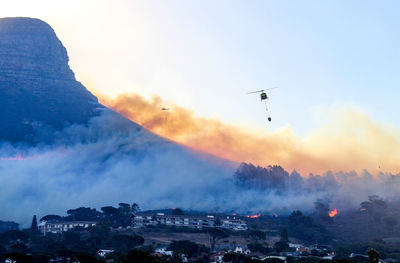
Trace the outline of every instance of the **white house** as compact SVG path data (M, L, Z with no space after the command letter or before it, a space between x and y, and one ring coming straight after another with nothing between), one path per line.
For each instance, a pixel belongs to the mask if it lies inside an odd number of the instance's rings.
M115 252L113 251L115 250L105 249L101 249L98 251L98 255L102 257L105 257L107 254Z
M165 249L168 247L162 247L155 249L155 251L153 252L158 253L164 255L171 256L173 255L173 251L169 251Z

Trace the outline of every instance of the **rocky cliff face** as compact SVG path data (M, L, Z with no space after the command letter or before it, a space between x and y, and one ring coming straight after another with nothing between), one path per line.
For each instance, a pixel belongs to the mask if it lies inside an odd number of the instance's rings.
M24 141L32 141L36 129L45 126L50 126L56 129L60 129L69 124L76 123L83 124L87 123L88 119L98 114L101 107L96 97L89 92L81 83L76 81L74 74L68 64L68 56L66 50L51 27L41 20L28 18L2 18L0 22L0 141L9 141L13 142Z

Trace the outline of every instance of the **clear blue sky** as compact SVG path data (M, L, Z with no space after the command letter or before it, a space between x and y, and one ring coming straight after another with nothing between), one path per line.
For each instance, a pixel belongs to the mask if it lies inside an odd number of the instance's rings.
M105 1L101 0L41 1L17 1L2 5L0 16L30 16L40 18L51 24L69 51L72 67L78 78L91 90L113 96L123 92L134 92L148 97L155 94L185 107L192 108L198 116L216 116L227 122L252 125L272 130L288 125L298 134L304 134L315 125L313 117L320 107L334 108L344 103L357 106L379 121L399 127L400 69L400 1L394 1L190 1ZM256 95L244 95L248 91L268 88L275 86L281 87L270 92L270 106L273 122L267 126L264 108Z

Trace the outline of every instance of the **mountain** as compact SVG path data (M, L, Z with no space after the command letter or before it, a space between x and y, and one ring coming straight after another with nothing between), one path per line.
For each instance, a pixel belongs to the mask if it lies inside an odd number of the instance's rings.
M74 74L68 64L69 59L65 48L57 37L53 29L46 23L38 19L26 18L1 18L0 23L0 140L13 142L26 141L32 141L36 130L43 126L49 126L58 130L70 124L86 124L90 118L99 115L99 109L103 107L99 104L97 98L92 94L79 82L75 78Z
M235 193L227 187L235 168L236 164L188 148L154 134L117 113L100 104L95 96L76 80L74 74L68 65L68 53L51 27L41 20L29 18L2 18L0 22L0 141L9 143L0 143L0 184L3 188L0 192L1 208L6 217L0 219L13 220L27 224L34 213L41 216L51 213L63 214L68 209L84 205L98 208L107 205L115 205L121 202L131 203L136 202L146 209L169 207L195 208L205 210L234 199Z

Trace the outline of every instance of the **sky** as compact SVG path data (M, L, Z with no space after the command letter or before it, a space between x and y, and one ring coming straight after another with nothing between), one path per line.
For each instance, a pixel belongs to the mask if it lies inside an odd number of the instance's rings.
M179 106L190 110L195 116L215 119L258 132L277 132L289 129L297 136L305 139L330 118L332 111L345 112L347 108L355 109L397 135L400 127L398 101L400 94L400 50L399 19L400 2L394 1L201 1L68 0L8 1L0 0L0 17L25 16L39 18L49 23L68 50L70 65L79 80L91 91L102 98L111 99L125 93L134 93L151 100L154 95L162 98L163 107ZM246 95L246 92L279 86L268 93L270 98L268 104L272 119L271 123L267 122L265 108L257 95ZM346 120L348 126L360 124Z

